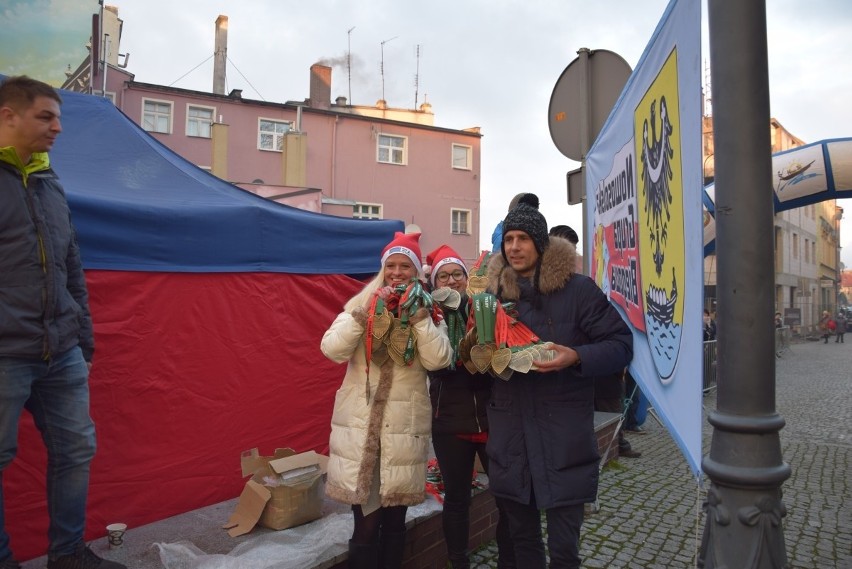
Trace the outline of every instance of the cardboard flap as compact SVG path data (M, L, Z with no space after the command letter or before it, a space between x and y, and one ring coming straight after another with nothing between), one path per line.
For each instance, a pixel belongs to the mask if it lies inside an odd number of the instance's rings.
M257 448L241 452L241 462L242 476L245 477L250 476L260 468L266 464L266 460L259 456L259 452Z
M228 529L229 536L236 537L251 532L261 516L267 503L271 497L271 493L268 488L249 479L240 496L234 512L232 514L227 523L223 525L223 529Z
M290 456L269 461L269 466L275 473L280 474L292 470L311 466L318 465L321 472L325 473L327 469L328 457L319 454L314 451L308 451L306 452Z

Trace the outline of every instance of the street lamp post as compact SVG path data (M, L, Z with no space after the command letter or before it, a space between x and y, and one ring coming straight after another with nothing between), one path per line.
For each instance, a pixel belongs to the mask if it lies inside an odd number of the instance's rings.
M769 130L769 100L765 1L708 0L714 120L715 186L717 235L718 361L717 409L707 417L714 428L709 456L705 456L701 466L711 481L705 505L706 520L699 558L699 567L765 569L786 567L786 555L782 524L786 511L781 499L781 485L790 475L790 467L782 460L779 432L785 420L775 411L774 284L765 277L774 273L772 169Z

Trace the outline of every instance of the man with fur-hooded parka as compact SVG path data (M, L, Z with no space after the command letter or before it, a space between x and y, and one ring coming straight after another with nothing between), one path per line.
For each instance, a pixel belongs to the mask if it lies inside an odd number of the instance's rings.
M517 536L519 517L535 525L538 509L546 510L548 515L567 516L559 520L576 530L576 535L550 533L548 540L552 566L579 567L578 541L583 512L581 504L595 502L598 483L599 455L594 430L594 378L621 371L632 360L632 332L592 279L575 272L576 250L566 239L548 236L546 222L538 211L522 205L508 214L504 222L504 241L501 255L493 256L488 266L489 292L495 293L502 302L515 302L519 319L544 342L554 342L555 362L538 362L540 371L513 374L510 381L495 381L488 409L490 432L487 448L490 462L489 480L492 493L509 504L518 517L510 523L517 553L523 545ZM518 566L544 567L544 546L529 537L534 528L522 533L529 542L530 557L518 557Z

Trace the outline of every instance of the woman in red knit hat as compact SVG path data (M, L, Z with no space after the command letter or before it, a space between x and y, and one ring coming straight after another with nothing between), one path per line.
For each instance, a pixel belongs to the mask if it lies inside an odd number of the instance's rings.
M342 385L336 394L333 411L326 493L335 500L352 505L354 520L353 536L349 543L349 566L358 568L401 567L405 537L405 516L407 507L424 501L431 417L426 371L446 367L453 356L444 323L431 312L432 300L418 279L421 269L419 235L398 233L382 252L381 270L365 288L348 302L323 337L320 348L328 358L336 362L349 361Z

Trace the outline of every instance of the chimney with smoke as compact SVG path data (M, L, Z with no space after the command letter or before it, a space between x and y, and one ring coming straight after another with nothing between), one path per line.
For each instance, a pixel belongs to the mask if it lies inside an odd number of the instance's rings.
M214 61L213 94L225 95L227 55L227 43L228 17L220 14L215 22L216 29L215 36Z
M329 110L331 101L331 80L332 68L328 66L317 63L310 67L310 107L320 109Z

